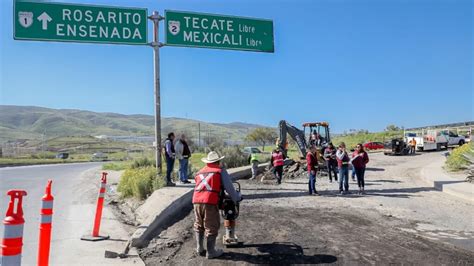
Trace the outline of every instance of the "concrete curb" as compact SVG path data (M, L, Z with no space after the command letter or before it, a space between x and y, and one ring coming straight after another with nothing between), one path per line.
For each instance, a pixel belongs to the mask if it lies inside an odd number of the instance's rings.
M471 203L474 203L474 185L461 180L450 177L442 168L444 161L444 157L439 158L441 159L435 161L427 166L422 168L420 172L422 179L428 184L438 190Z
M161 233L165 229L173 224L189 212L192 208L192 199L194 184L186 185L172 187L165 187L156 191L148 198L144 204L137 209L138 219L141 223L141 224L132 236L131 239L131 245L134 247L141 248L147 246L150 240ZM237 168L227 169L233 180L237 180L251 175L251 166L246 166ZM259 165L259 171L262 171L269 163Z

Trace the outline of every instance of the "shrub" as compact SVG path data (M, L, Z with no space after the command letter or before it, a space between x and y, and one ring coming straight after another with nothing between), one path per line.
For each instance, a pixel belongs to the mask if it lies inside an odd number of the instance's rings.
M126 170L122 175L120 181L118 185L118 191L120 192L122 197L134 197L141 200L146 199L153 191L162 187L165 185L164 179L156 175L156 167L147 166L146 167L136 168L130 168Z
M163 177L155 176L157 177L153 178L152 182L153 190L157 190L161 188L166 186L165 178Z
M55 159L55 155L54 153L46 152L41 152L43 153L34 154L30 156L30 158L35 159Z
M230 147L226 147L218 149L217 151L220 155L224 155L225 156L224 163L227 168L233 168L248 165L248 156L243 153L241 149L237 146L232 146Z
M151 166L156 167L156 164L154 160L151 160L146 157L143 158L135 159L131 165L130 168L135 169L143 167L147 167Z
M474 157L474 143L470 142L469 144L466 144L454 149L449 156L446 161L446 166L448 170L455 171L459 171L465 169L467 169L470 164L469 160L468 160L463 156L466 155Z
M111 170L118 171L125 170L130 165L124 162L112 162L110 163L106 163L102 165L102 170Z
M188 174L187 178L188 177L190 179L194 179L194 177L195 173L199 170L196 169L192 166L191 161L189 161L188 166L187 172Z

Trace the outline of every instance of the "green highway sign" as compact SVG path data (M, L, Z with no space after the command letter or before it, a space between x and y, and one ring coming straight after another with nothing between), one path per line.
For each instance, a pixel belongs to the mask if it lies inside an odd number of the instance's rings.
M42 2L34 2L14 1L14 39L21 40L32 40L78 42L103 43L121 44L140 45L147 44L147 9L141 8L127 8L60 3Z
M166 37L165 44L169 46L179 46L209 48L223 49L242 50L274 53L273 21L269 20L239 17L187 12L165 10L165 17Z

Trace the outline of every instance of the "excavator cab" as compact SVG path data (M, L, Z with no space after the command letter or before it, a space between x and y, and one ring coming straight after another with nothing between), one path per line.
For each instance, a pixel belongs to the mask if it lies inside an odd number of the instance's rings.
M327 147L328 143L330 143L331 142L329 130L329 123L327 122L310 122L306 123L303 123L303 131L305 136L307 136L307 127L309 130L307 139L308 139L309 146L310 145L314 145L321 149Z

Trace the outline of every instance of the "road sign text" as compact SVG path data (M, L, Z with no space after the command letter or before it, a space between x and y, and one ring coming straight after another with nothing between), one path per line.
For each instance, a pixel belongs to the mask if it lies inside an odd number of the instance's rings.
M256 51L267 52L274 52L273 35L273 22L269 20L265 20L225 16L193 13L177 11L166 11L166 22L167 26L166 41L166 45L199 47Z
M15 24L15 39L40 40L86 42L118 43L125 44L147 44L147 13L146 9L137 9L80 5L49 3L23 2L15 2L15 13L17 17Z

